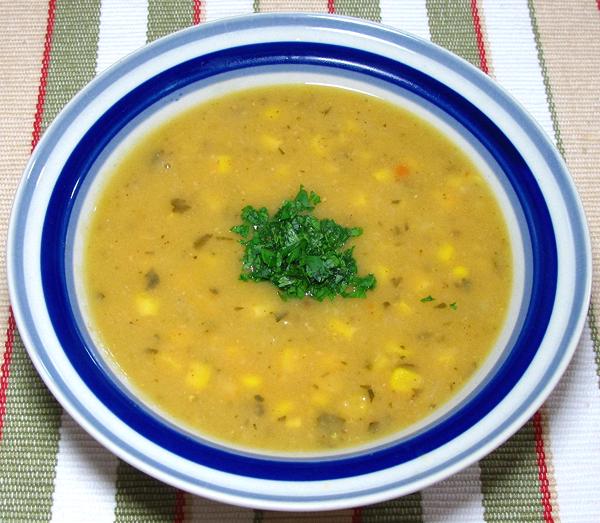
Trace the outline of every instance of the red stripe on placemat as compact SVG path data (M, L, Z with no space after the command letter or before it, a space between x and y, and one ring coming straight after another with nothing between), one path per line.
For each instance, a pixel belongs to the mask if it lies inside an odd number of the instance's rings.
M177 490L176 494L174 516L174 523L182 523L185 518L185 494L182 490Z
M49 67L52 38L55 18L56 0L49 0L46 31L42 61L41 74L33 126L31 149L33 151L40 139ZM5 419L7 393L16 329L16 325L12 308L13 307L9 307L9 314L5 340L5 348L1 370L2 374L0 380L0 441L2 440L4 417Z
M334 14L335 12L335 1L333 0L328 0L327 5L329 15L330 14Z
M553 523L554 521L552 513L552 508L549 485L547 474L546 455L545 456L542 418L541 411L537 411L533 417L533 421L535 436L535 441L540 489L544 521L547 523Z
M49 0L47 24L42 62L41 75L38 93L32 138L32 150L35 148L41 136L41 130L48 75L49 67L52 38L54 27L56 0Z
M9 308L9 313L8 324L6 332L5 350L1 370L2 374L0 380L0 441L2 440L3 428L3 423L6 411L6 403L8 384L8 379L14 344L14 338L16 327L12 308Z
M201 0L193 0L193 24L196 25L200 24L201 20L202 8L202 4Z
M361 523L362 521L362 507L357 507L353 509L352 518L352 523Z
M473 18L474 28L476 34L477 46L479 53L480 65L480 69L487 74L489 71L488 67L486 54L483 34L479 12L477 4L477 0L471 0L471 13Z

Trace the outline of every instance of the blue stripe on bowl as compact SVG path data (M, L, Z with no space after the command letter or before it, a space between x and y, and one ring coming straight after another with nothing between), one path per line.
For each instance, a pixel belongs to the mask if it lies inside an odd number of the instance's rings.
M37 365L50 377L52 387L66 406L80 417L90 430L113 446L121 456L135 461L166 479L171 478L188 486L224 496L231 496L243 504L266 506L266 502L279 503L282 508L300 502L320 503L321 508L345 506L384 499L393 493L397 495L410 492L415 484L460 464L464 466L474 460L473 456L500 438L507 437L530 415L549 391L547 384L556 382L558 373L570 358L583 324L590 292L590 246L581 205L562 161L541 129L511 98L486 76L459 58L432 44L402 33L363 21L311 15L262 15L237 18L211 23L172 35L143 49L106 71L78 95L56 119L36 148L17 199L11 222L10 248L8 261L13 305L19 326L29 341L28 348ZM256 492L250 483L243 491L212 483L207 476L191 476L140 452L100 423L88 407L72 394L44 347L32 313L31 297L27 294L23 247L20 239L28 224L27 212L45 161L70 122L104 90L119 78L156 56L208 37L220 37L222 47L226 46L227 33L250 29L260 36L280 26L294 26L340 32L347 31L382 40L451 68L469 84L493 96L496 102L528 135L551 169L550 176L559 187L573 237L575 269L578 275L571 296L575 300L564 333L555 342L556 350L543 375L527 397L520 399L512 414L487 435L472 439L468 447L463 445L462 451L412 477L367 489L360 481L343 494L300 495L291 491L287 496Z
M252 45L219 51L178 65L152 78L121 99L95 123L76 146L59 177L50 200L43 231L42 272L45 298L58 338L74 368L103 403L132 428L165 448L190 460L229 472L268 479L293 480L331 479L372 472L414 459L446 443L472 426L493 409L516 384L530 363L545 332L553 305L556 282L556 246L548 209L532 173L513 145L487 116L458 94L431 77L398 62L362 51L323 44L280 42L282 43ZM430 429L390 447L360 455L331 459L280 460L251 457L205 445L151 416L116 385L103 370L93 348L86 344L72 313L65 273L65 245L72 208L84 178L101 152L124 126L151 105L193 83L228 71L290 63L307 65L318 65L357 72L385 81L409 91L437 106L468 129L489 152L501 167L519 199L531 239L533 259L532 290L528 311L520 335L496 374L480 392L454 414Z

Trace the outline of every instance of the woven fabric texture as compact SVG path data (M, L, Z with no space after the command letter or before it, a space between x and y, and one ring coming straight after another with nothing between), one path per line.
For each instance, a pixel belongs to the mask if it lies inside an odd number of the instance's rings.
M600 340L598 332L600 317L600 89L600 3L590 0L143 0L24 0L0 3L0 246L0 361L0 521L114 522L219 521L450 522L506 522L541 521L586 522L600 521L597 487L600 482ZM239 14L286 11L332 13L363 18L413 33L451 50L494 78L530 112L558 147L578 188L588 218L594 263L593 295L587 324L573 361L549 400L523 428L492 454L445 481L412 495L367 507L309 514L260 511L221 504L176 490L128 466L95 442L64 412L39 379L28 357L11 314L6 279L6 239L11 206L20 177L33 147L62 107L94 76L131 51L162 36L191 25Z

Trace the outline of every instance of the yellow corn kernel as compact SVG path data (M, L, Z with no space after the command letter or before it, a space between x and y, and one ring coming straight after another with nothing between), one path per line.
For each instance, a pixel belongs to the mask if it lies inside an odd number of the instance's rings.
M302 418L297 416L290 418L286 419L285 424L286 428L298 428L302 426Z
M402 367L397 367L392 373L390 380L390 385L391 389L397 392L410 393L416 389L420 389L423 385L423 380L422 376L413 370Z
M351 325L336 318L334 318L329 321L329 327L331 331L335 334L341 335L343 338L351 339L354 335L357 329Z
M246 374L241 377L241 383L246 387L254 389L260 387L263 381L262 377L256 374Z
M226 173L231 171L232 165L232 158L228 155L219 155L216 159L217 173Z
M159 308L159 300L156 298L145 293L141 293L136 296L136 306L138 313L142 316L152 316L157 315Z
M185 381L187 385L197 390L201 390L207 387L212 375L212 368L208 364L200 362L192 362L185 378Z
M321 391L316 391L311 394L311 400L312 404L321 407L328 405L329 401L330 401L328 395Z
M282 140L276 138L270 135L264 134L260 136L260 142L264 147L270 151L278 151L282 144Z
M384 168L376 171L372 173L372 175L376 180L380 182L385 183L393 181L394 177L392 170L388 168Z
M470 272L468 268L464 266L455 266L452 271L452 275L457 279L461 279L466 278L468 277Z
M270 106L265 109L263 113L263 117L270 119L277 119L280 117L281 111L279 107L274 106Z
M272 416L276 419L281 417L286 416L291 413L294 409L294 403L288 400L282 400L275 404L272 410Z
M440 261L447 262L451 260L454 255L455 250L453 245L448 243L441 245L437 252L437 256Z
M280 358L281 366L282 370L287 373L294 372L298 366L299 354L299 350L289 347L287 347L282 350Z
M404 315L409 315L413 313L413 308L405 302L404 301L394 302L393 305L394 308L399 314Z

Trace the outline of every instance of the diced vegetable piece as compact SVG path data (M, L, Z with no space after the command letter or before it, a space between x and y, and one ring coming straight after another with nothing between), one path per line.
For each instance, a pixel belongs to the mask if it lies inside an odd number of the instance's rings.
M356 331L356 327L353 326L348 323L336 318L334 318L329 321L329 327L332 333L339 335L347 339L351 339L354 335Z
M219 155L216 159L217 172L223 174L231 171L232 167L232 158L228 155Z
M420 374L410 369L403 367L397 367L392 373L390 380L390 385L391 389L397 392L410 393L423 387L423 379Z
M380 182L385 183L393 181L394 177L394 174L392 170L388 168L384 168L373 172L372 175L376 180Z
M206 363L198 362L192 362L188 371L186 374L185 381L187 385L196 390L201 390L207 387L212 375L212 367Z
M454 245L446 243L439 247L437 254L439 260L444 262L448 262L453 258L455 251Z
M158 314L159 308L159 302L158 298L151 296L146 293L141 293L137 295L135 300L136 304L136 308L138 312L141 316L154 316Z
M453 276L457 279L461 279L466 278L468 277L470 272L468 268L464 266L458 265L460 266L455 266L452 271Z
M263 378L259 375L255 374L246 374L241 377L241 381L243 385L249 388L255 389L261 386L263 382Z

